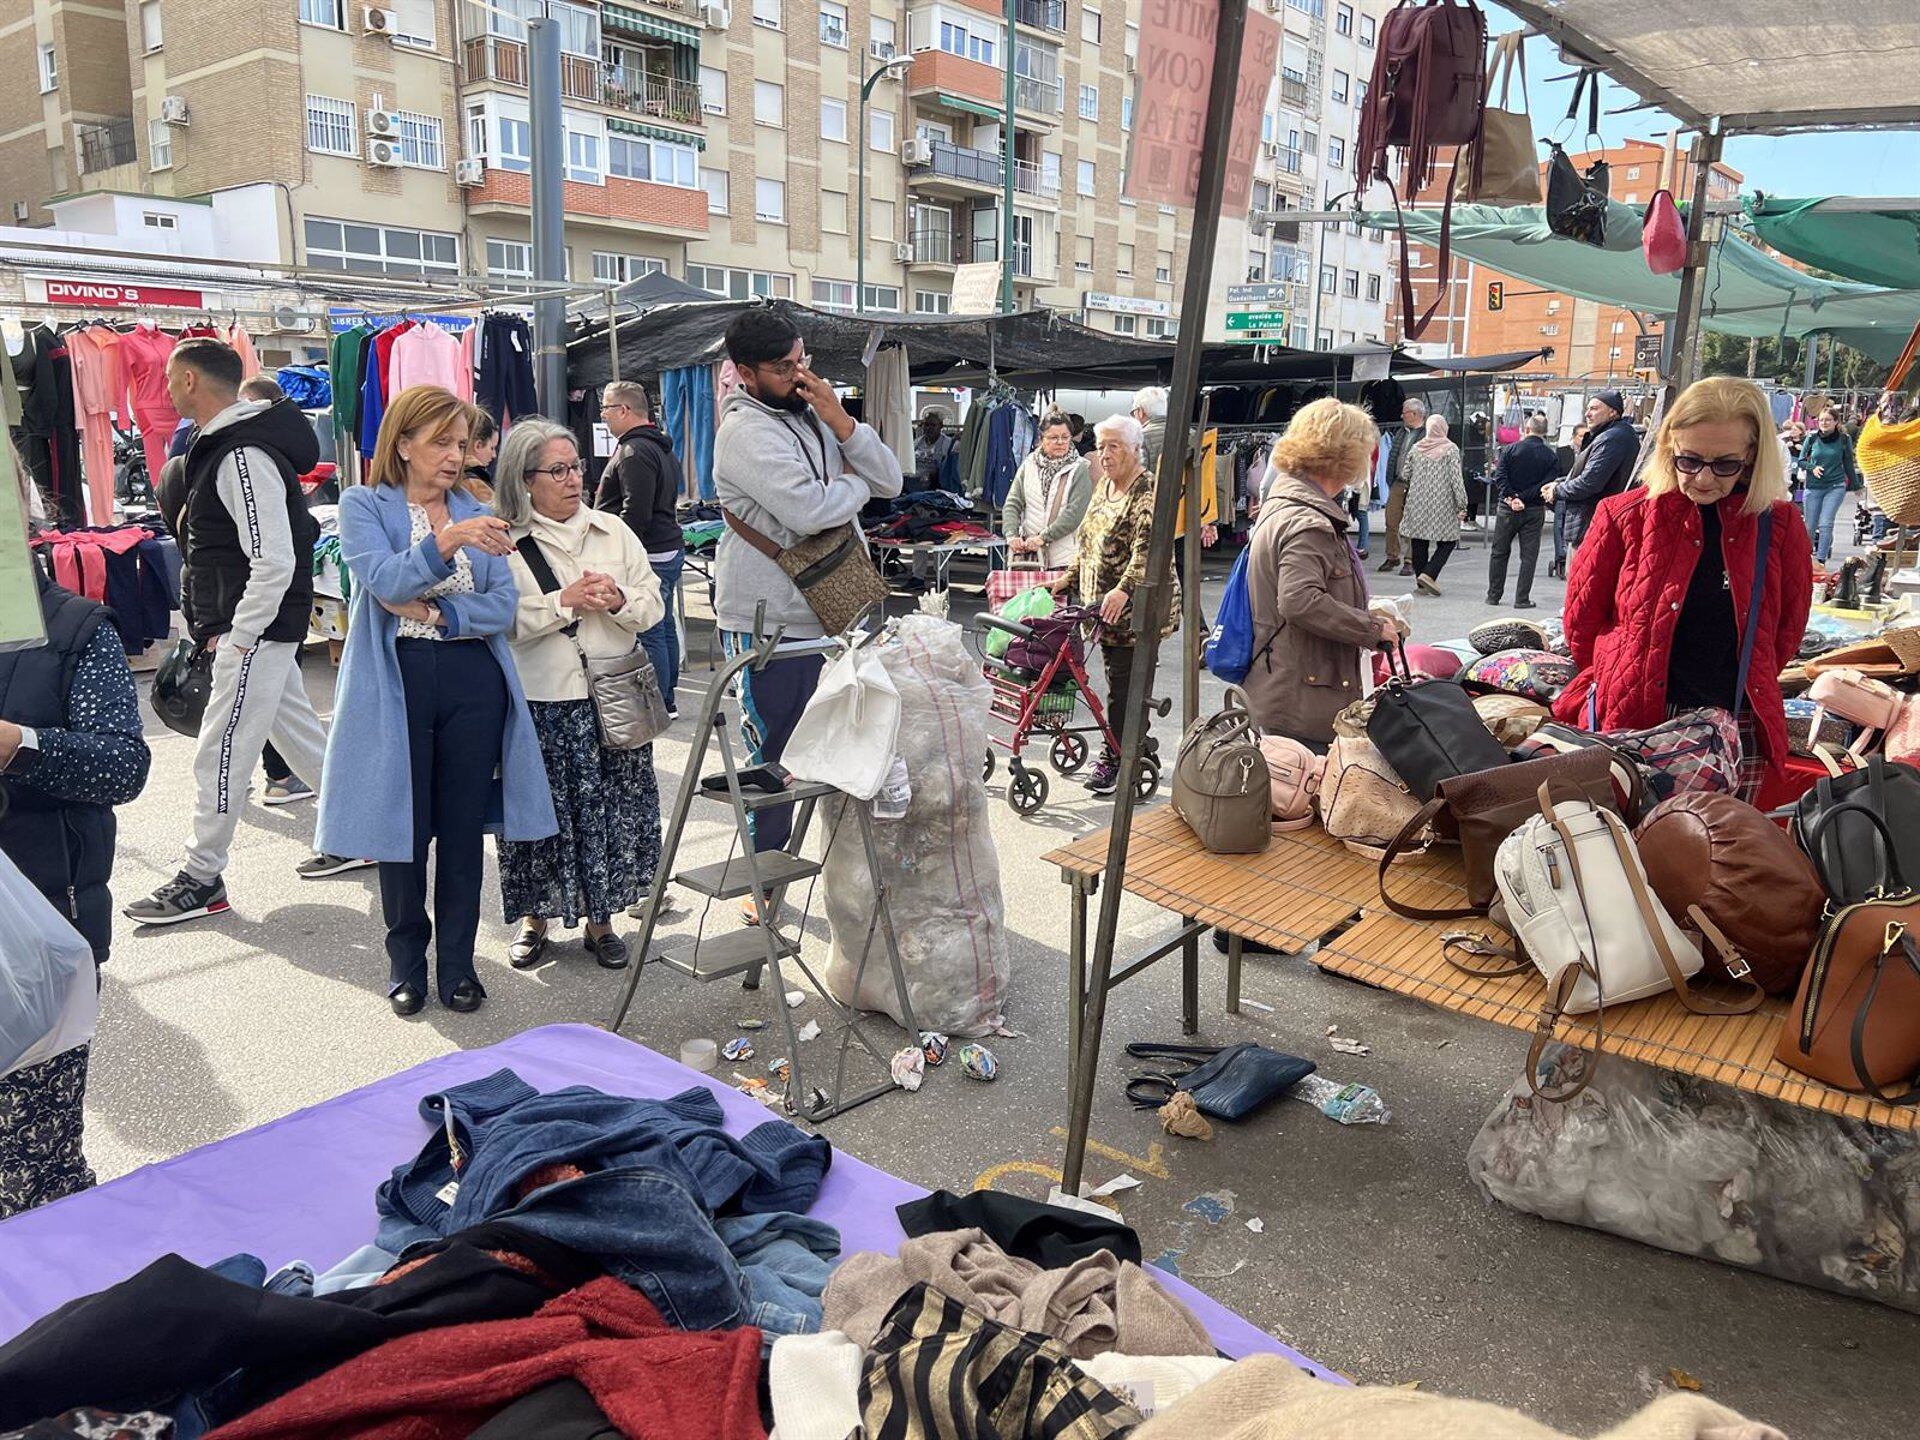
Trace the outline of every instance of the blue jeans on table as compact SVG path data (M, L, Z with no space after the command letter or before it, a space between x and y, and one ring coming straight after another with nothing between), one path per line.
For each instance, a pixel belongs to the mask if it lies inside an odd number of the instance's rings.
M1816 560L1824 564L1831 556L1834 529L1846 492L1842 485L1824 488L1808 488L1804 505L1804 517L1809 536L1814 546Z
M679 671L680 649L676 621L678 582L684 565L685 553L680 551L669 561L649 561L659 583L665 610L662 620L640 635L640 641L654 668L663 696L669 709L677 712L677 687Z

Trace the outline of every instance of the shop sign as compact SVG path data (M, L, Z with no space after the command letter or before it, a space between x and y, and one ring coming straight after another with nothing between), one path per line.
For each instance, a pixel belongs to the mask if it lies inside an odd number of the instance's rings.
M90 280L35 277L45 303L79 305L105 309L202 310L213 308L202 290L169 286Z
M1174 313L1170 302L1145 298L1090 291L1083 294L1084 308L1122 314L1129 314L1171 318Z
M1124 194L1138 201L1192 207L1196 203L1220 0L1145 0L1141 22L1138 61L1139 80ZM1244 18L1244 36L1228 146L1223 213L1243 212L1248 206L1266 96L1279 64L1282 28L1278 19L1249 9Z

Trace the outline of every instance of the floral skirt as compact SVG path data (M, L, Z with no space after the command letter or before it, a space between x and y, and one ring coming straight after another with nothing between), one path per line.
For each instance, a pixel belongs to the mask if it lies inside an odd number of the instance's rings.
M592 701L531 702L529 708L544 758L559 829L555 835L534 842L500 842L499 850L503 907L508 922L528 915L576 926L583 919L605 921L637 902L650 888L658 860L661 832L658 794L651 745L627 751L603 748Z
M80 1045L50 1059L0 1077L0 1219L93 1187L95 1179L82 1151L83 1107L90 1046Z

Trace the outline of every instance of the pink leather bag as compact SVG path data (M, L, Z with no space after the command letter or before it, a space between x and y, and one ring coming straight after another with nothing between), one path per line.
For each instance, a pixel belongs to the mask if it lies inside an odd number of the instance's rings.
M1857 759L1875 749L1877 741L1886 740L1901 723L1908 706L1908 697L1881 681L1866 676L1853 669L1843 667L1821 672L1813 681L1808 694L1817 707L1812 734L1817 734L1822 714L1828 711L1862 729L1848 749ZM1903 728L1902 745L1911 744L1911 740Z
M1643 215L1643 252L1650 271L1658 276L1677 273L1685 267L1687 251L1686 228L1670 190L1663 188L1655 192Z
M1295 830L1308 828L1315 823L1315 807L1325 764L1324 757L1316 756L1300 742L1281 736L1262 736L1259 747L1268 766L1274 829Z

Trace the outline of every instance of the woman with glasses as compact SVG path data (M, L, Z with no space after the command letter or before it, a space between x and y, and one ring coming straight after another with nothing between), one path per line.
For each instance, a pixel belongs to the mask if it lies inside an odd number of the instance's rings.
M1778 672L1797 655L1811 605L1811 549L1807 531L1788 496L1788 482L1764 393L1750 381L1718 376L1692 384L1669 411L1659 430L1643 486L1602 501L1573 559L1564 624L1578 674L1554 705L1558 718L1596 732L1648 727L1679 711L1709 706L1738 716L1742 747L1742 797L1751 800L1785 762L1788 742Z
M426 1004L429 941L436 941L437 987L441 1003L458 1012L476 1011L487 997L474 968L486 828L508 841L533 841L555 834L556 824L542 754L506 639L520 595L505 557L514 551L506 526L463 488L474 408L438 386L401 390L385 411L365 485L348 488L340 504L340 539L352 583L348 633L339 674L318 818L318 844L327 853L377 859L390 965L388 996L397 1015L413 1016ZM427 908L429 842L436 844L432 919Z
M545 419L525 419L513 425L495 468L495 506L516 548L509 562L520 598L509 638L545 763L559 830L545 839L499 845L504 914L521 925L509 953L514 968L533 969L547 952L549 921L586 926L585 947L603 968L621 969L629 962L628 948L612 927L612 917L640 900L652 883L660 842L659 800L650 746L617 750L604 745L586 674L586 660L629 656L664 612L660 585L638 538L620 515L597 510L584 501L582 468L572 431Z

